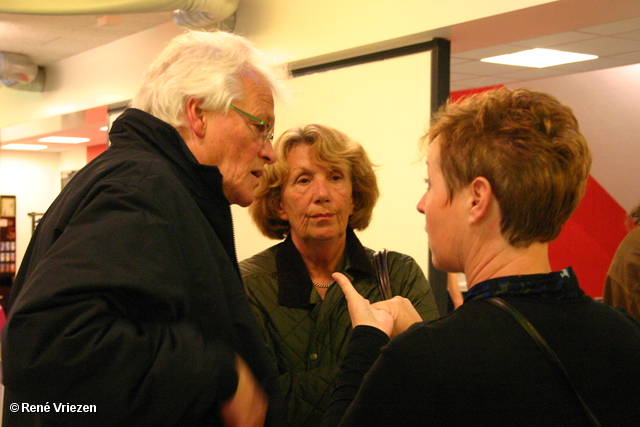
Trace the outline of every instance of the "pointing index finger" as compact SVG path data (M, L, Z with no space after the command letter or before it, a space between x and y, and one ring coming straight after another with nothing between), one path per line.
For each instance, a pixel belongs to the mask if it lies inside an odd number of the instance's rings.
M353 286L347 277L341 273L332 273L332 276L336 281L342 289L345 296L348 301L356 296L361 297L357 290Z

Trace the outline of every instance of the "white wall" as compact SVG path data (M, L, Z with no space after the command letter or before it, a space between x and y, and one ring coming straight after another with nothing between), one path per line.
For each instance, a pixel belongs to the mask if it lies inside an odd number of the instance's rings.
M16 215L16 267L19 267L29 242L32 227L31 218L28 214L32 212L44 213L59 193L61 188L61 171L78 169L86 165L86 148L76 148L62 153L0 150L0 194L7 195L16 195L17 210Z
M59 160L59 153L36 153L6 150L1 150L0 155L0 193L4 195L16 195L16 232L17 268L19 266L31 236L31 222L28 212L44 212L52 202L60 189Z
M78 170L85 166L87 162L87 147L76 147L60 153L60 162L58 167L60 171L67 171Z

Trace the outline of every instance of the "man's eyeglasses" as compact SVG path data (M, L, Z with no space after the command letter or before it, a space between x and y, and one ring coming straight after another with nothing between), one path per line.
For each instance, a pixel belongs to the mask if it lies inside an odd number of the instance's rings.
M274 137L274 131L268 124L268 123L232 105L231 104L229 108L250 119L254 122L250 128L253 132L258 134L262 138L264 143L272 142Z

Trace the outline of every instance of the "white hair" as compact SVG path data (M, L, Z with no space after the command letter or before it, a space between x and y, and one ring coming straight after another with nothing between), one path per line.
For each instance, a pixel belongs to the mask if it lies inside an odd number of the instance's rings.
M214 111L225 111L233 100L241 96L240 73L248 69L253 69L265 78L275 96L282 96L285 91L288 74L286 67L277 64L258 50L246 39L240 36L222 31L209 32L203 31L189 31L174 38L149 67L144 74L141 86L131 102L131 107L140 109L168 123L177 129L186 125L185 114L186 101L191 97L201 100L203 109Z

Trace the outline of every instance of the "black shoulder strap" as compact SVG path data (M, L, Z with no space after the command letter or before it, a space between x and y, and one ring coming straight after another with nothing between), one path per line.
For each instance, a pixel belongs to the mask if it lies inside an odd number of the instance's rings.
M593 427L600 427L600 423L582 398L566 370L554 351L526 317L515 308L499 297L491 297L484 300L501 308L513 316L527 332L543 352L548 359L559 368L582 406Z
M379 289L381 295L384 301L393 297L393 293L391 287L388 269L387 260L387 249L383 249L379 251L374 253L374 265L378 277Z

